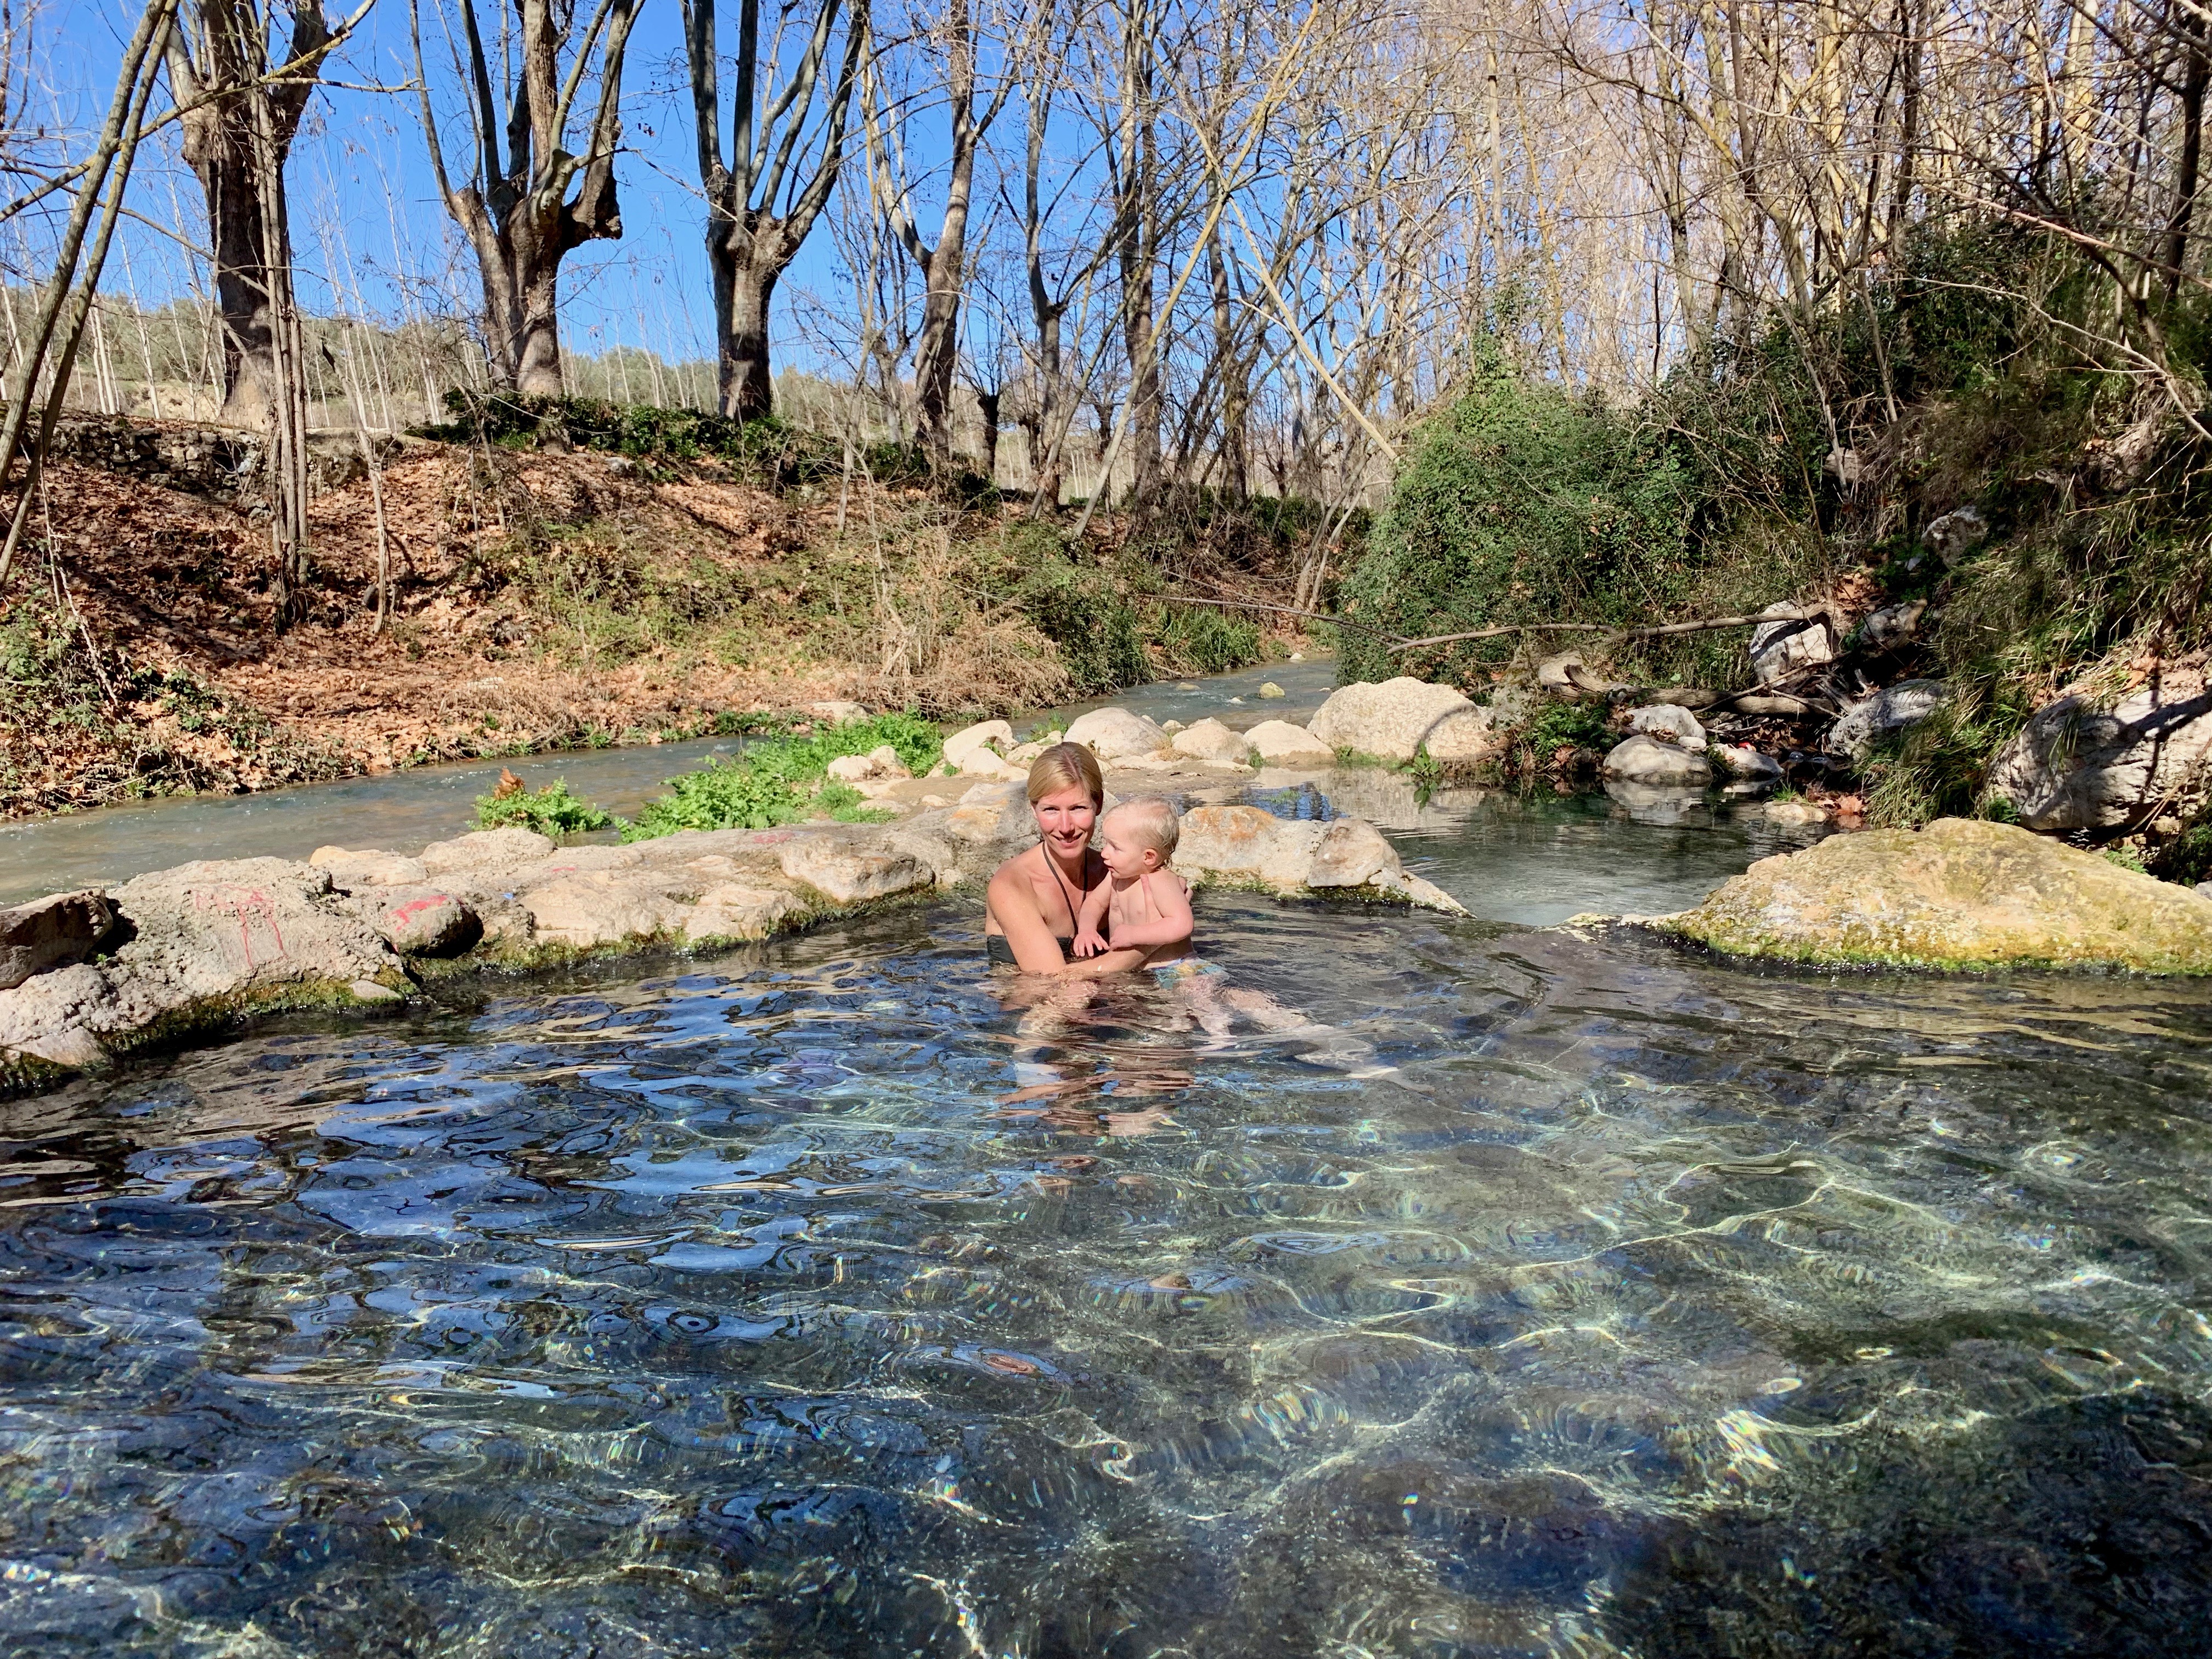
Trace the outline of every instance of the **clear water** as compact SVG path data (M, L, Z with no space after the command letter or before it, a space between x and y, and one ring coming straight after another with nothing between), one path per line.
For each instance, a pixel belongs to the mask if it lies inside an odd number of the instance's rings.
M973 902L901 913L725 957L487 984L385 1019L301 1019L0 1111L0 1652L50 1656L1271 1656L2189 1654L2201 1650L2212 1571L2206 1247L2212 1243L2212 988L2100 979L1925 980L1741 971L1646 940L1220 896L1203 906L1204 945L1237 994L1267 994L1224 1037L1174 994L1126 983L1085 1001L1022 1006L981 969ZM1668 853L1656 827L1574 807L1492 815L1436 857L1543 866L1588 910L1757 851L1725 823Z

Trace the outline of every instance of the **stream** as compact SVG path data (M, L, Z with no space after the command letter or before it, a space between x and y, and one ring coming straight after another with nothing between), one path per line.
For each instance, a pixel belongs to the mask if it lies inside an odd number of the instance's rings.
M1790 841L1754 810L1416 790L1388 775L1346 773L1254 795L1279 813L1370 816L1475 918L1206 895L1199 939L1233 1003L1128 981L1054 999L982 968L980 900L967 893L713 957L631 959L518 979L470 978L386 1016L300 1015L0 1109L0 1653L343 1658L357 1656L1249 1656L2180 1655L2197 1650L2211 1595L2212 986L2083 976L1926 977L1745 969L1625 933L1547 928L1575 912L1671 909Z

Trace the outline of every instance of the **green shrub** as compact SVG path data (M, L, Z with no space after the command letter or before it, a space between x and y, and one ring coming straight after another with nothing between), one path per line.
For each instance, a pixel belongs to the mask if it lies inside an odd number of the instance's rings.
M942 761L942 743L935 725L911 712L882 714L868 720L753 743L739 756L666 781L671 793L646 805L635 820L623 824L623 840L633 842L687 830L765 829L800 820L819 811L849 822L878 821L855 789L824 776L830 761L890 744L912 774L923 776Z
M1160 606L1165 616L1158 634L1170 671L1185 674L1218 673L1250 665L1261 660L1261 634L1258 624L1218 608L1168 602Z
M1079 567L1062 556L1048 556L1034 563L1018 590L1022 608L1037 630L1054 643L1077 694L1105 691L1151 681L1157 676L1146 648L1141 618L1125 591L1103 571Z
M594 803L571 794L564 779L558 779L535 793L517 791L502 796L496 793L476 798L474 823L477 830L520 826L555 838L609 828L615 819Z

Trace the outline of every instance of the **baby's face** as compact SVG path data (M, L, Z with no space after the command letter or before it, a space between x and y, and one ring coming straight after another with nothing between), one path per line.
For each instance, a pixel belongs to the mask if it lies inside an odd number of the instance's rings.
M1159 866L1160 855L1157 848L1141 844L1131 835L1129 826L1109 816L1102 830L1101 856L1108 869L1117 877L1133 879Z

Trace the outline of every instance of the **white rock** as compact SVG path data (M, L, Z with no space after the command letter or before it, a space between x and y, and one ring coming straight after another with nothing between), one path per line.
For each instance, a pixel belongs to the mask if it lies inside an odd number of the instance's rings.
M1173 747L1178 752L1200 761L1224 766L1248 766L1255 751L1251 740L1216 720L1207 718L1172 736Z
M1863 760L1876 742L1897 733L1929 716L1948 699L1948 690L1941 682L1914 678L1885 689L1847 708L1829 731L1823 743L1831 752L1849 754L1854 760Z
M1265 764L1288 767L1327 767L1334 764L1334 752L1304 727L1288 721L1275 720L1260 723L1243 735Z
M1185 723L1171 719L1160 723L1163 730L1172 736L1186 729Z
M935 872L910 854L876 850L826 836L811 836L785 844L780 850L779 861L785 876L815 890L836 906L853 905L934 884Z
M680 933L687 923L690 907L672 897L662 878L625 872L581 871L557 876L520 894L520 901L531 915L536 940L585 949Z
M792 893L732 882L720 884L705 890L684 922L684 935L687 943L723 939L757 940L769 937L783 918L804 908Z
M420 860L377 850L351 851L335 846L323 846L310 854L307 863L329 872L337 886L346 889L364 885L419 885L426 880L428 873Z
M1640 732L1631 736L1608 753L1601 768L1606 776L1627 783L1659 787L1702 787L1711 779L1711 768L1703 753L1690 751Z
M1883 650L1907 641L1916 635L1927 607L1924 601L1915 600L1881 608L1869 615L1860 626L1859 636L1863 644L1872 649Z
M1747 745L1715 745L1708 752L1709 759L1733 778L1753 782L1780 781L1784 774L1780 763Z
M1279 684L1272 681L1262 683L1258 694L1264 700L1281 699L1286 696L1286 692Z
M1707 744L1706 732L1691 711L1675 705L1661 703L1638 708L1632 712L1630 722L1631 731L1670 742L1685 749L1702 750Z
M1835 661L1838 647L1834 631L1824 616L1808 620L1792 619L1786 614L1799 608L1792 602L1781 602L1767 607L1760 616L1779 617L1755 627L1749 643L1749 653L1758 683L1769 684L1797 668Z
M556 843L546 836L516 826L473 833L427 845L418 859L426 878L461 872L476 872L509 869L546 857L556 850Z
M116 925L115 911L102 894L89 890L52 896L0 911L0 989L18 985L35 974L83 959L92 954Z
M1311 735L1330 750L1349 750L1401 765L1410 762L1422 751L1447 769L1463 769L1487 757L1492 750L1492 715L1453 688L1401 677L1377 684L1358 683L1334 691L1310 724Z
M1023 769L1025 776L1027 768L1050 745L1042 741L1032 741L1020 744L1006 752L1006 759L1012 765Z
M1088 745L1101 762L1116 762L1158 754L1172 749L1170 736L1154 723L1124 708L1115 707L1095 710L1070 723L1066 740Z
M991 775L1003 762L1004 751L1014 746L1014 734L1010 723L1000 719L975 723L945 738L942 745L945 760L957 772L967 771L966 763L982 750L990 752Z
M1265 887L1283 893L1365 888L1434 908L1458 912L1457 903L1428 884L1406 874L1395 850L1374 826L1354 817L1321 822L1282 819L1249 805L1201 806L1183 816L1175 866L1189 878Z
M828 700L808 704L808 711L833 725L842 726L859 723L870 719L870 711L862 704L847 700Z
M1988 774L1988 792L2011 801L2026 826L2039 830L2115 828L2144 819L2212 767L2212 687L2203 655L2163 663L2154 678L2104 712L2087 692L2069 691L2041 708L1998 754Z
M857 784L872 780L878 776L878 769L872 759L866 756L847 756L832 759L826 767L826 774L830 778L852 784Z

